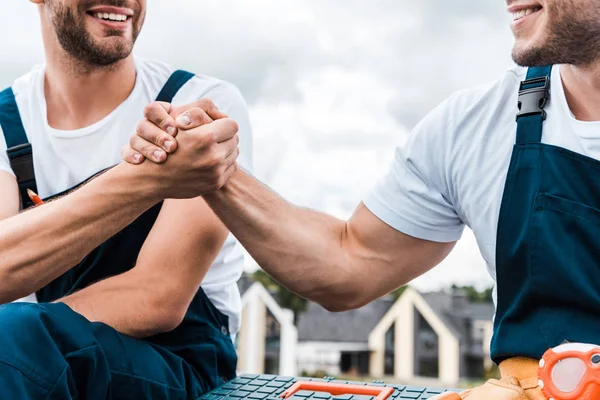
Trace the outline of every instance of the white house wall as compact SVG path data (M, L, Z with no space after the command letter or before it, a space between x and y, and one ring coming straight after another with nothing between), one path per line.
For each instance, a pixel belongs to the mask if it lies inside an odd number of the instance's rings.
M298 372L306 371L309 375L319 371L325 371L326 374L335 376L341 374L340 365L342 352L354 352L369 351L368 345L362 343L342 342L314 341L304 341L298 343L297 351L298 357Z
M487 320L477 320L474 325L479 329L483 330L483 344L484 364L484 368L487 370L493 367L493 363L490 357L491 343L492 338L493 334L493 321Z
M293 311L281 308L261 283L255 283L242 295L243 313L243 320L246 324L242 326L243 333L239 336L241 341L238 346L239 358L239 366L240 372L260 374L264 372L266 323L266 310L268 309L279 323L281 332L280 341L279 374L284 375L295 376L297 372L296 364L297 330L294 324Z
M408 288L382 319L369 336L369 347L374 353L371 357L371 373L376 376L383 376L383 366L385 347L385 334L395 321L395 377L401 380L414 380L414 309L420 312L438 336L439 342L439 381L451 386L458 383L460 376L460 348L459 341L440 319L418 292L412 288Z

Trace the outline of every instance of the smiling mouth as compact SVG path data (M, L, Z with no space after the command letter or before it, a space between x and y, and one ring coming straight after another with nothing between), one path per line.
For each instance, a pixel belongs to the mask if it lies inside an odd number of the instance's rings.
M88 15L92 15L91 16L104 21L117 22L125 22L131 18L130 16L124 14L112 13L92 12L88 12Z
M542 10L542 6L536 6L525 9L521 9L512 13L513 19L513 21L517 21L526 17L527 16L540 11Z

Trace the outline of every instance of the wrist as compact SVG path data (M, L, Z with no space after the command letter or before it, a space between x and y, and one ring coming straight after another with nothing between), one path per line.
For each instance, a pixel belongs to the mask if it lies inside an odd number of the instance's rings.
M165 179L161 175L159 166L146 160L142 165L134 165L126 163L121 163L114 168L117 172L118 177L115 178L122 182L126 190L133 192L132 197L134 200L152 205L166 199L164 194L166 190Z
M237 192L239 187L244 179L244 173L242 169L238 166L235 171L224 185L219 189L215 191L209 192L202 196L206 201L211 202L222 202L230 198L234 197Z

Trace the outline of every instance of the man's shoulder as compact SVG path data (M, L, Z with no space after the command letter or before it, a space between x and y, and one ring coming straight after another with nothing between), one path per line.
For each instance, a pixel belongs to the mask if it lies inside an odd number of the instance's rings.
M445 107L449 108L452 115L457 122L465 118L471 119L479 114L485 113L512 112L517 104L517 98L519 83L525 79L527 69L516 66L508 69L497 79L486 83L454 92L445 102Z
M177 68L167 63L152 59L136 58L136 64L140 75L151 92L157 94L162 88L173 73L178 70L182 69L193 74L193 76L179 91L174 99L174 103L180 103L184 104L207 96L225 96L240 97L240 90L231 82L201 73L192 69L186 68Z
M43 72L44 66L40 64L35 66L25 73L17 77L8 87L4 87L0 88L0 91L3 91L11 87L15 97L21 97L35 93L37 84L40 78L40 76Z
M443 149L448 152L463 152L469 149L476 149L481 152L481 147L493 142L492 138L503 137L510 137L506 134L515 128L515 117L518 111L517 100L519 85L526 75L526 70L519 67L513 67L504 71L502 75L493 81L454 92L430 112L415 127L411 136L417 142Z

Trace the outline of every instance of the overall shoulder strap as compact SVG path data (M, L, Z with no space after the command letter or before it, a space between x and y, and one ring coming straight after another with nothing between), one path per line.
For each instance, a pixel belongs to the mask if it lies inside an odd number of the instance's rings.
M11 167L17 178L21 195L22 205L23 209L33 205L27 194L27 189L37 191L34 170L32 148L28 141L13 91L10 87L0 92L0 123L7 145L7 152L11 165Z
M156 99L158 101L170 103L173 99L177 93L195 74L185 71L181 70L177 70L171 75L161 90Z
M517 122L517 144L540 143L542 136L543 122L546 118L546 113L544 109L550 100L550 86L552 66L546 66L544 67L533 67L528 69L526 80L522 81L520 85L518 99L518 107L519 111L516 118Z

